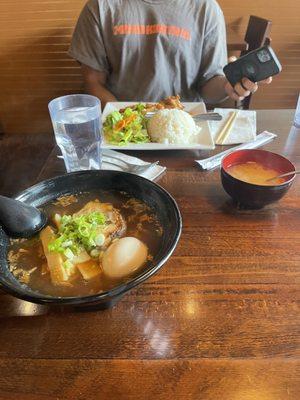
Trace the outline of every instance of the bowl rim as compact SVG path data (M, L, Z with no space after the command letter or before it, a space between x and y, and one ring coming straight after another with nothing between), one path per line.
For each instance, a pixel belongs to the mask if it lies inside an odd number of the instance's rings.
M224 161L234 153L245 153L250 152L250 153L254 151L268 153L285 160L285 161L289 162L295 172L296 170L295 165L288 159L285 157L277 153L266 150L260 149L240 149L242 150L238 150L234 151L227 155L222 159L221 166L221 172L223 172L228 177L240 183L248 185L254 188L269 189L277 187L283 187L288 184L292 182L295 179L296 175L295 173L287 180L279 184L271 185L261 185L248 182L244 181L232 176L232 175L228 173L226 168L224 168Z
M20 200L29 192L42 185L49 183L54 180L62 179L70 175L76 176L81 175L87 175L91 174L98 175L104 172L109 174L112 173L118 175L133 176L137 179L146 182L154 187L165 196L167 196L173 205L174 211L176 215L177 224L172 243L168 247L166 251L166 255L161 257L157 263L151 266L146 270L137 275L128 281L120 284L113 288L99 293L87 296L79 296L57 297L35 292L28 286L34 292L31 294L22 293L19 288L11 284L7 285L0 273L0 288L16 297L26 301L45 305L49 304L60 305L80 305L96 303L103 301L108 301L113 298L120 296L146 280L156 273L167 261L171 256L175 249L179 241L182 231L182 217L178 206L172 195L165 189L156 183L138 175L121 171L101 170L91 170L87 171L80 171L59 175L39 182L17 193L13 198Z

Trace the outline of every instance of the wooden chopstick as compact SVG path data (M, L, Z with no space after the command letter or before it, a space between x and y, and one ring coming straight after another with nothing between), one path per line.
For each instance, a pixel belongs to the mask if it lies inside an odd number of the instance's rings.
M238 111L233 111L229 117L228 120L222 129L218 136L216 140L216 144L221 145L222 145L229 135L230 132L237 117L238 113Z

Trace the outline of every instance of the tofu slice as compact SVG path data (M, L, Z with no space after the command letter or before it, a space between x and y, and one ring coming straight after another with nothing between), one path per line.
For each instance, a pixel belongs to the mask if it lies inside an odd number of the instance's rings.
M97 260L92 260L92 259L88 261L82 263L76 264L76 266L82 275L82 277L86 280L90 280L100 275L102 271L100 266Z
M71 264L67 267L64 267L68 276L68 282L72 282L80 276L78 269L75 264L69 263Z
M88 253L84 250L82 250L79 254L74 256L74 258L72 258L72 262L75 264L80 264L90 260L91 258Z
M122 236L126 230L126 224L120 212L109 203L102 203L98 200L94 200L89 202L81 209L76 213L72 215L83 215L88 214L92 212L100 212L104 214L109 222L103 231L106 239L103 247L108 247L108 246L114 238Z
M114 209L112 205L108 203L101 203L98 199L91 201L85 204L85 206L75 213L72 215L85 215L94 212L101 212L105 214L112 211Z
M63 285L68 284L69 278L70 278L69 274L63 265L63 259L61 253L49 252L48 247L49 243L55 239L55 233L51 227L47 226L47 227L43 229L40 233L40 240L41 240L44 252L48 265L52 282L55 285Z

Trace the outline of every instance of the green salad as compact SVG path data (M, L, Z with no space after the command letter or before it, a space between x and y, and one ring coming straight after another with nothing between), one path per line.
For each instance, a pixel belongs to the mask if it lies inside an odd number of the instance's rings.
M122 112L118 111L114 111L108 115L103 125L105 137L106 141L110 144L117 145L121 146L130 143L146 143L150 142L150 138L147 132L146 124L145 111L145 106L142 104L138 104L132 108L128 107Z

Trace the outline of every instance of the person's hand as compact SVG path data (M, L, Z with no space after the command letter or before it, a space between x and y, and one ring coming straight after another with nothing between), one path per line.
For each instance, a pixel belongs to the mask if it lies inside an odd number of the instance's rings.
M235 101L240 101L251 94L251 93L255 93L258 89L259 84L270 84L272 81L272 77L270 77L258 83L255 83L251 81L247 78L243 78L241 82L237 83L233 88L230 83L227 81L225 85L225 91L228 96Z
M228 96L235 101L240 101L251 94L251 93L255 93L258 90L258 83L255 83L254 83L247 78L243 78L241 82L238 83L233 87L227 80L225 86L225 91ZM270 84L272 81L272 77L270 77L265 80L261 81L259 84ZM233 62L237 60L237 57L234 56L229 58L229 62Z

